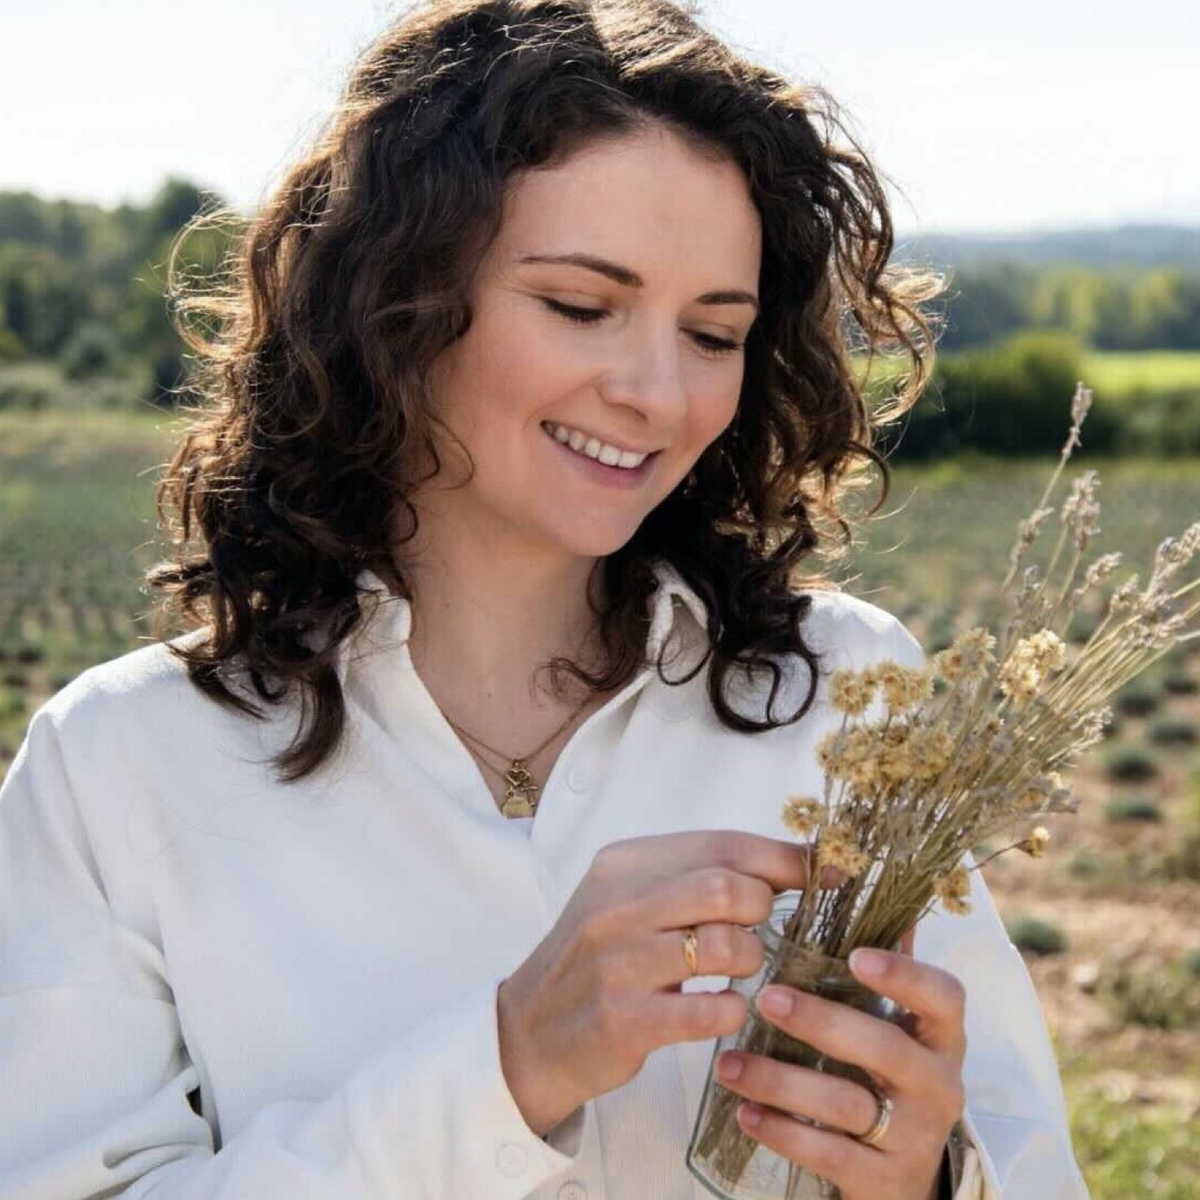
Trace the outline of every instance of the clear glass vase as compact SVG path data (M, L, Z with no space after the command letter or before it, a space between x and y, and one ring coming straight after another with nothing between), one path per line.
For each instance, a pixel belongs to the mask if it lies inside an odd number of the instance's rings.
M860 1067L833 1059L808 1044L786 1034L758 1016L753 999L767 985L777 983L854 1006L859 1010L898 1024L905 1011L894 1002L865 987L852 976L846 961L807 946L796 946L780 934L797 905L795 896L778 903L769 921L755 928L765 950L764 964L756 976L731 979L731 989L748 999L748 1017L741 1030L717 1040L687 1157L687 1167L712 1194L729 1200L840 1200L840 1190L829 1181L767 1149L742 1130L736 1114L743 1097L725 1088L715 1077L718 1056L730 1050L752 1053L836 1075L872 1088L871 1078Z

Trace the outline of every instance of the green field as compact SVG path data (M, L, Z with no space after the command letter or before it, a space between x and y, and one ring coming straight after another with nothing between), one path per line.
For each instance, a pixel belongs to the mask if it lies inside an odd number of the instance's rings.
M1029 962L1064 1066L1077 1149L1095 1200L1194 1198L1200 1170L1194 1134L1200 1107L1200 1019L1200 824L1200 743L1177 736L1200 730L1200 658L1179 656L1151 684L1141 715L1121 716L1114 745L1141 751L1155 773L1133 796L1156 820L1133 825L1105 817L1115 799L1130 802L1104 775L1101 757L1079 769L1082 812L1054 836L1059 848L1046 863L1011 863L1009 854L987 868L989 882L1005 920L1031 907L1065 934L1067 951ZM10 762L32 709L85 666L129 649L150 634L150 598L139 590L142 570L160 555L151 500L156 467L170 454L170 422L163 416L57 411L0 414L0 775ZM836 569L852 590L899 614L930 649L985 613L1004 569L1015 526L1038 498L1051 464L961 458L924 468L898 468L884 515L864 529L851 559ZM1180 458L1167 462L1117 460L1103 464L1101 549L1127 549L1131 565L1145 569L1158 540L1200 516L1200 461ZM1131 971L1139 982L1135 1005L1120 988ZM1174 743L1154 739L1169 722L1177 733ZM1085 992L1077 982L1082 970L1095 985Z
M1127 394L1135 390L1166 391L1179 389L1200 388L1200 351L1105 352L1087 351L1084 360L1084 381L1099 395Z

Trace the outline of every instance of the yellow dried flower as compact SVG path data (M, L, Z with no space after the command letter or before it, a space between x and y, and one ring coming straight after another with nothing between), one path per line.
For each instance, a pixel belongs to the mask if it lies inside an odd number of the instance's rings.
M830 702L833 708L849 716L861 715L869 707L879 684L873 670L856 671L845 669L836 671L832 676L830 683Z
M902 784L911 778L916 771L917 765L911 742L907 740L883 747L877 759L877 770L879 779L887 786L893 788Z
M968 871L962 867L956 867L947 873L935 878L933 884L934 892L946 912L955 915L967 915L972 909L972 905L967 898L970 893L970 881Z
M1019 657L1015 651L1000 669L999 684L1001 692L1019 705L1025 704L1035 696L1042 681L1042 674L1028 655Z
M1034 858L1043 857L1051 837L1050 831L1042 826L1037 826L1026 839L1018 844L1018 848Z
M912 741L913 773L914 779L919 783L926 784L931 783L939 777L949 763L956 744L954 737L945 729L939 726L918 731L914 736Z
M790 832L799 837L804 837L818 828L825 811L825 807L821 800L809 797L791 796L785 803L782 815L784 825Z
M1066 647L1062 640L1050 630L1044 629L1022 640L1019 646L1026 646L1033 657L1038 669L1043 673L1061 670L1066 661Z
M994 663L993 649L996 643L995 637L985 628L975 628L960 635L949 648L933 657L933 666L937 673L951 683L961 679L971 682L982 678Z
M1060 804L1071 796L1064 786L1061 776L1058 772L1049 772L1032 778L1017 798L1016 807L1020 810L1030 812L1047 810L1056 803Z
M823 769L832 777L849 778L850 773L873 759L876 748L876 734L868 727L859 726L845 731L839 731L826 737L819 746L818 755Z
M817 862L819 867L832 866L850 878L862 873L870 860L857 841L853 829L844 823L839 823L830 826L823 831L818 842Z
M1002 692L1019 704L1026 702L1035 695L1045 675L1052 671L1062 670L1066 660L1066 646L1057 635L1048 630L1042 630L1017 642L1001 670L999 682Z
M891 660L886 660L876 666L876 673L888 707L892 713L902 712L928 699L933 693L933 676L928 672L921 669L903 667Z

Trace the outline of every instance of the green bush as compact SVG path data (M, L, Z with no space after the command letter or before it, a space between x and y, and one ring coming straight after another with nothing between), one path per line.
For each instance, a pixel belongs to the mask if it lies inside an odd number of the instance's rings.
M1149 715L1159 707L1161 697L1159 690L1148 681L1140 680L1128 685L1115 695L1112 706L1116 712L1126 716L1137 717Z
M1188 674L1183 668L1172 671L1164 676L1163 683L1164 690L1173 695L1192 695L1200 690L1200 682Z
M1165 715L1152 722L1147 733L1151 741L1160 745L1194 745L1200 738L1195 722L1182 718Z
M1080 344L1069 335L1028 331L994 347L959 353L943 353L937 360L928 399L912 411L899 432L900 457L911 459L938 457L970 448L1007 456L1052 452L1060 446L1075 385L1083 370ZM1109 440L1105 433L1106 417L1096 421L1089 419L1090 447Z
M1200 979L1200 946L1197 946L1186 952L1182 960L1182 967L1193 978Z
M1104 857L1095 851L1086 848L1082 848L1074 852L1068 864L1068 871L1073 877L1083 880L1093 880L1101 878L1105 873L1108 865Z
M1158 773L1158 766L1153 756L1145 749L1135 746L1124 746L1113 750L1104 758L1104 769L1109 778L1121 782L1144 782L1156 777Z
M1058 927L1037 917L1025 914L1018 914L1009 924L1007 928L1008 935L1014 946L1023 952L1039 955L1048 955L1062 952L1067 946L1065 935Z
M109 328L93 322L84 322L73 331L63 346L59 358L65 377L71 380L93 379L97 376L111 373L121 360L121 350L118 340Z
M1162 812L1157 802L1148 797L1136 795L1121 795L1113 798L1105 805L1104 814L1106 819L1111 822L1162 822Z
M1115 1013L1123 1022L1167 1030L1181 1029L1200 1025L1200 984L1180 962L1147 972L1137 973L1123 971L1117 975L1107 992L1109 1002Z

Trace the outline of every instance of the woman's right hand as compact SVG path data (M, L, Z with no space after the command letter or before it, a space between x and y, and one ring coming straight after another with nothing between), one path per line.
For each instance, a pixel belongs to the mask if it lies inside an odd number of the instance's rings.
M585 1101L621 1086L636 1075L653 1049L681 1041L705 1040L737 1031L746 1020L746 1000L730 991L682 993L680 984L690 975L683 951L683 929L696 927L698 975L749 977L761 967L764 950L751 928L769 917L777 891L805 888L809 879L807 851L797 844L737 831L705 831L648 836L616 842L600 849L551 932L497 992L501 1064L508 1086L529 1127L542 1136Z

